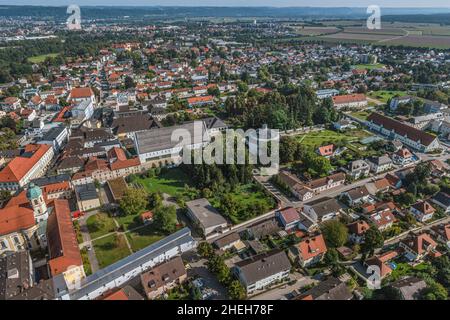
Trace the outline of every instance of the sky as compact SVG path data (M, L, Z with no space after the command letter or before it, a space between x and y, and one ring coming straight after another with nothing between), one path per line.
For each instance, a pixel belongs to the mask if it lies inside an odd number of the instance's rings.
M155 6L159 5L168 6L263 6L286 7L292 6L329 7L366 7L370 5L378 5L381 7L450 7L450 0L313 0L222 0L224 1L216 0L0 0L0 5L44 5L59 6L71 4L76 4L82 6L90 5L88 6L100 5L109 6L113 5L118 6Z

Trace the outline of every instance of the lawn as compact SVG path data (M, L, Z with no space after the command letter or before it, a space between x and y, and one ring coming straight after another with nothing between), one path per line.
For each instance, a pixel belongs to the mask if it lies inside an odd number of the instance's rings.
M329 130L321 130L323 131L312 132L305 134L297 136L297 137L302 144L310 147L317 148L317 147L329 144L334 144L338 142L354 142L366 137L371 136L371 134L364 130L352 130L344 132L340 132Z
M149 225L134 231L126 233L128 239L132 249L135 252L144 248L157 241L158 241L167 236L167 234L164 234L155 229L153 225L149 223Z
M385 65L378 63L376 64L361 64L355 65L355 68L359 70L365 69L370 70L376 69L380 69L384 67L385 67Z
M93 243L97 259L99 263L100 268L103 268L124 258L131 254L130 250L127 246L126 241L123 235L117 234L113 234L98 240L92 242Z
M367 118L371 113L372 112L364 111L358 111L350 113L350 115L362 120L366 120Z
M183 190L185 185L188 184L189 186L189 178L181 169L177 168L173 168L162 172L158 177L144 178L140 177L134 181L141 185L149 192L154 192L158 191L164 193L174 196Z
M381 102L386 103L390 100L389 99L395 96L400 96L407 95L407 92L405 91L391 91L382 90L378 91L374 91L369 93L368 96L374 99L380 100Z
M30 63L40 63L44 62L47 58L54 58L60 55L58 54L60 53L52 53L50 54L40 55L27 58Z
M107 213L100 212L100 213L94 215L88 218L86 222L89 233L90 233L91 239L95 239L106 234L110 233L115 231L116 226L113 219L109 217Z
M238 224L248 220L268 211L274 208L275 202L272 198L268 196L263 192L257 189L254 184L239 185L234 192L230 193L233 199L236 203L238 208L236 215L229 217L234 224ZM220 208L220 200L219 195L208 199L214 208ZM265 212L260 213L255 210L256 207L263 208Z

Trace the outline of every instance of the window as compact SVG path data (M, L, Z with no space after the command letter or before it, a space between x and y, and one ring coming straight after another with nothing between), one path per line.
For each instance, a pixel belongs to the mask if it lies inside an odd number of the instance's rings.
M2 240L0 243L0 246L2 250L8 249L7 248L6 242Z

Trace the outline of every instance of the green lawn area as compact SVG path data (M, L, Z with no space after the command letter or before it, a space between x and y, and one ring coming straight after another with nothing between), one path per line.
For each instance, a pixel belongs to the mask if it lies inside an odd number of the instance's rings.
M361 64L355 65L355 68L359 70L365 69L370 70L376 69L380 69L384 67L385 67L385 65L378 63L376 64Z
M366 120L367 118L371 113L372 112L364 111L357 111L355 112L349 113L353 116L362 120Z
M28 61L31 63L40 63L44 62L47 58L54 58L60 55L58 54L60 53L50 53L52 54L48 54L35 56L28 58Z
M101 212L88 218L86 222L89 233L90 233L91 239L94 239L111 232L115 231L116 226L113 219L106 213Z
M123 235L113 234L93 242L94 247L96 256L98 260L100 268L103 268L109 265L122 259L131 254L130 250L127 246L126 241Z
M166 171L162 172L159 176L150 178L142 178L140 177L134 181L140 184L149 192L154 192L159 191L174 196L183 190L185 185L188 184L189 186L189 178L181 169L177 168L173 168Z
M324 130L315 132L311 132L306 134L297 136L297 139L304 145L315 148L328 144L340 142L353 142L372 135L368 131L362 130L357 129L344 132L340 132L329 130Z
M368 96L374 99L380 100L381 102L386 103L387 103L389 99L395 96L400 96L407 95L407 92L405 91L391 91L382 90L378 91L375 91L368 93Z
M234 225L246 221L262 213L255 212L255 207L264 208L264 212L267 212L275 206L275 201L271 197L267 196L264 192L257 190L255 185L251 184L237 186L235 191L231 195L236 202L239 209L236 215L230 217L230 218ZM220 208L220 198L217 196L208 199L214 208Z
M149 225L134 231L126 233L128 239L133 251L135 252L144 248L157 241L158 241L167 236L167 234L164 234L155 229L151 223Z
M429 264L424 262L419 264L414 267L413 267L407 263L398 263L396 269L391 272L393 273L390 274L388 279L391 281L395 281L405 276L411 275L415 275L418 273L428 273L429 271Z

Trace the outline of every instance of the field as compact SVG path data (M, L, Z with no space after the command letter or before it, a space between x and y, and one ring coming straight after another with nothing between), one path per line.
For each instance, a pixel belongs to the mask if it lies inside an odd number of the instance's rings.
M139 184L140 184L149 192L157 192L157 191L168 194L174 196L183 190L185 185L189 185L189 178L182 170L178 168L168 169L167 171L163 171L159 176L150 178L139 178L134 181Z
M31 63L40 63L44 62L47 58L54 58L60 55L58 54L60 53L50 53L52 54L47 54L43 55L35 56L28 58L28 61Z
M381 91L376 91L368 93L368 96L372 98L380 101L384 103L387 103L392 97L399 96L403 96L409 94L405 91L391 91L379 90Z
M363 70L365 69L370 70L377 69L381 69L385 67L385 65L378 63L376 64L361 64L355 65L355 68L359 70Z
M362 23L358 26L359 22L355 22L347 25L340 23L334 23L328 22L323 29L335 27L344 27L342 31L329 34L324 34L312 33L308 35L311 37L306 37L307 33L298 33L305 36L302 40L320 40L333 43L337 42L346 43L371 43L390 46L393 45L402 45L406 46L445 49L450 48L450 26L442 26L430 24L398 23L392 23L387 26L377 30L370 30Z
M144 248L155 242L160 240L166 236L168 236L159 232L150 224L150 225L144 227L137 230L126 233L126 237L127 237L131 247L134 252L135 252Z
M131 254L123 234L113 234L103 238L93 241L95 252L101 269L124 258Z
M355 112L349 113L353 116L357 118L362 120L366 120L367 118L371 113L372 112L364 111L357 111Z
M106 234L110 233L115 231L116 226L113 219L108 216L108 214L104 213L98 213L88 218L86 222L89 233L91 237L91 239L95 239Z
M314 148L325 145L340 142L354 142L366 137L371 136L369 132L362 130L353 130L346 132L339 132L328 130L324 130L316 132L312 132L302 135L297 136L298 140L304 145Z
M300 35L311 36L330 34L338 32L340 29L333 27L312 27L307 26L303 27L298 27L294 28L296 29L295 33Z

